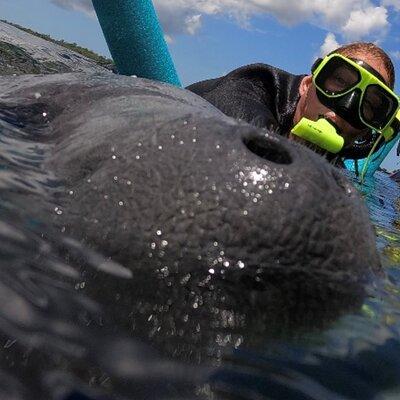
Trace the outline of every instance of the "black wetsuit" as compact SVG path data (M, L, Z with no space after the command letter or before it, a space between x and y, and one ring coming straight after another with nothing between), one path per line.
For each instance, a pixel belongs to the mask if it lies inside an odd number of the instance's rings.
M299 86L302 79L305 75L294 75L266 64L251 64L237 69L222 77L203 81L189 85L187 89L203 97L227 115L250 123L256 126L271 129L282 135L287 136L293 125L293 119L299 97Z

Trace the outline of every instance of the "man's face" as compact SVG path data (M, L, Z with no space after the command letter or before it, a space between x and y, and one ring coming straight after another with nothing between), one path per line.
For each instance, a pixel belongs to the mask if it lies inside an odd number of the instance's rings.
M352 125L339 116L333 111L321 104L317 96L316 89L312 81L312 76L308 74L302 81L299 88L300 98L294 117L294 124L297 124L301 118L305 117L314 121L318 120L320 116L323 116L337 125L341 131L341 133L345 140L345 144L350 144L359 139L369 132L369 128L361 129L354 128ZM380 73L387 83L388 81L388 74L382 62L374 57L364 53L354 53L350 57L363 61L367 63L378 72Z

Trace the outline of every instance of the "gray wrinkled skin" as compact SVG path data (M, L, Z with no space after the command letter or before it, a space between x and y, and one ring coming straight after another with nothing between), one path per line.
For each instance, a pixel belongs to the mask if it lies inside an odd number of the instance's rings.
M65 236L103 254L113 262L103 268L117 268L126 279L124 284L104 281L87 285L86 293L100 302L113 317L113 323L157 343L168 353L192 359L194 351L201 360L207 347L214 342L221 329L267 331L275 324L306 325L331 318L359 303L364 283L370 272L379 268L373 233L366 210L356 191L339 172L310 151L285 139L228 118L200 98L186 91L145 80L106 75L65 74L57 76L36 77L30 76L2 80L0 88L3 113L18 120L25 132L41 132L36 137L48 145L42 167L51 173L59 183L29 204L36 219L49 223Z

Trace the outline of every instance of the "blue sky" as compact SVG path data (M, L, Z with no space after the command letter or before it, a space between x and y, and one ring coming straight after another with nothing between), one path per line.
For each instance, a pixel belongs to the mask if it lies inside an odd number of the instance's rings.
M255 62L269 63L294 73L307 73L313 60L322 52L333 49L336 45L356 40L365 40L377 42L392 56L398 78L395 90L400 93L400 0L184 0L155 0L156 7L169 42L170 49L179 74L184 85L203 79L219 76L239 66ZM91 8L91 0L0 0L0 17L58 38L77 43L105 55L109 55L101 30ZM396 157L393 151L382 165L391 170L400 167L400 158Z

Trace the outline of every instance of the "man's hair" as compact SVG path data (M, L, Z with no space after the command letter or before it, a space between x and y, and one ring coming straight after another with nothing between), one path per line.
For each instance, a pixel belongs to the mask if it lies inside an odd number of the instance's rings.
M382 62L388 74L389 81L387 83L390 88L394 89L395 77L395 72L393 64L390 58L386 52L377 46L373 43L363 42L357 42L345 45L338 48L330 53L329 54L337 53L341 54L346 57L352 57L356 53L364 53L374 57Z

